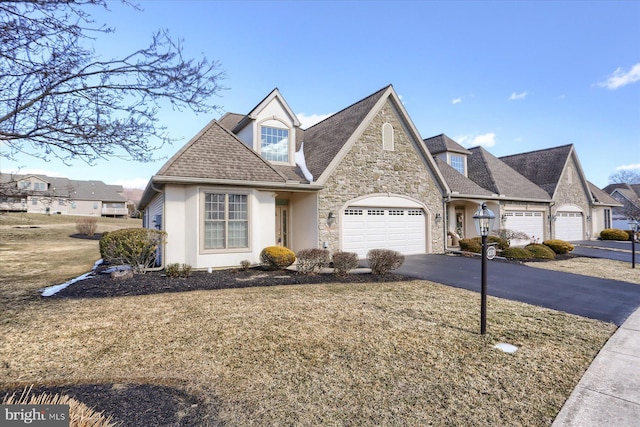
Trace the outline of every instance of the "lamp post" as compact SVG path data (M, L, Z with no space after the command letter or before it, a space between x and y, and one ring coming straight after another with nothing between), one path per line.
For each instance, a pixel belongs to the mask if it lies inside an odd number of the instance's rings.
M635 267L635 235L639 230L639 225L638 221L633 220L629 220L628 224L632 232L631 241L632 239L632 269L636 268Z
M486 332L486 313L487 291L487 237L493 226L495 215L491 210L487 208L486 202L483 202L479 208L475 213L473 217L475 224L477 233L481 236L482 241L481 282L481 309L480 332L483 336Z

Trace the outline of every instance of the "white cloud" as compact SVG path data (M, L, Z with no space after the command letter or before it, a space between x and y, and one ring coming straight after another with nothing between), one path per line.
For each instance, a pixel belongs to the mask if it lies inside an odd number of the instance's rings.
M608 88L606 89L614 90L624 86L630 84L640 81L640 63L636 63L638 64L633 65L629 71L626 71L619 67L608 77L603 81L596 84L596 86L603 87Z
M495 146L496 142L496 134L491 132L479 135L464 135L456 137L455 141L466 147L470 147L481 146L487 148Z
M519 93L513 92L511 95L508 99L509 101L518 100L524 100L528 94L528 92L526 91L524 92Z
M304 113L298 113L296 115L300 122L303 129L310 127L331 116L334 113L328 114L312 114L308 115Z
M454 105L462 102L462 98L456 98L452 100L452 104Z
M148 178L132 178L134 179L129 179L117 180L109 184L124 186L122 187L126 188L130 188L145 189L148 182Z
M624 165L616 167L616 170L631 170L640 169L640 163L636 163L638 164L634 164Z

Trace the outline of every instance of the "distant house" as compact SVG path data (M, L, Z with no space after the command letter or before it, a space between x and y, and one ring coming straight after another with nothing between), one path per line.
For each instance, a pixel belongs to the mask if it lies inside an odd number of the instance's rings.
M297 251L308 248L354 252L363 259L371 248L389 248L405 254L441 253L456 244L447 237L475 237L476 233L472 216L484 200L499 218L494 228L511 228L540 241L553 238L579 240L593 238L610 223L611 208L620 204L587 181L572 144L498 159L481 147L467 149L443 134L423 140L391 84L305 130L277 88L246 114L229 113L205 126L152 176L140 202L145 227L166 230L169 239L163 250L164 263L187 263L196 268L239 266L244 260L257 264L262 248L277 244Z
M122 196L123 188L117 185L108 185L101 181L85 181L34 174L30 175L20 175L0 173L0 211L16 211L20 212L88 216L108 216L123 217L128 215L128 210L126 206L126 199Z
M624 230L629 228L628 221L633 220L640 221L640 184L614 183L605 187L603 191L608 194L619 202L621 206L614 208L613 213L613 227Z

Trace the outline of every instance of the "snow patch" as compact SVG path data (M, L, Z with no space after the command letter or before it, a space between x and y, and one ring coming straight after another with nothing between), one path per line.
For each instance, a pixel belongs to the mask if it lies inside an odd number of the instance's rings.
M103 261L103 259L99 259L99 260L95 262L93 267L91 271L68 281L62 284L52 286L42 289L42 296L47 297L51 296L64 289L72 284L85 279L89 278L94 273L96 269Z
M313 176L310 172L307 167L303 149L304 149L304 142L302 142L299 151L295 152L295 162L300 168L304 175L307 180L311 183L313 182Z
M494 346L494 347L506 353L514 353L520 348L516 346L511 344L505 343L499 343Z

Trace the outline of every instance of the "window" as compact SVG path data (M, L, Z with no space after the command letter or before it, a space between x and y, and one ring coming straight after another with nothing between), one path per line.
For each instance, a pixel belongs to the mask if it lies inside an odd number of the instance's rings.
M19 182L19 189L31 189L31 182L26 181L23 181Z
M98 209L98 202L93 202L93 209Z
M261 127L261 153L264 158L271 161L288 162L289 160L289 145L288 143L289 133L288 129L283 129L267 127Z
M464 157L460 155L456 155L452 154L450 156L450 166L457 170L459 172L464 175L465 173L464 161Z
M46 189L46 183L41 183L37 182L33 184L34 186L34 190L37 191L45 191Z
M394 151L394 130L392 125L388 123L384 123L382 127L383 150Z
M605 209L604 212L604 228L607 229L611 228L611 210L609 209Z
M249 246L248 225L248 196L239 194L206 193L204 204L204 249L246 248Z
M38 198L32 198L32 205L37 205L38 203Z

